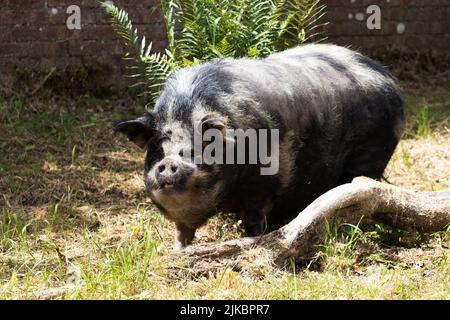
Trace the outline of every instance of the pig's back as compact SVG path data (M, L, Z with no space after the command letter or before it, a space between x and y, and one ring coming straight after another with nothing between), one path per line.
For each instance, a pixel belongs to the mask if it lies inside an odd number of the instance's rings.
M346 127L354 125L346 115L355 114L360 114L365 117L377 117L381 114L397 116L401 113L401 99L394 80L388 71L376 62L358 53L339 46L318 44L316 45L305 45L279 53L274 54L264 59L251 59L229 60L231 70L240 87L243 81L247 88L261 104L262 108L279 118L289 128L302 132L310 121L314 120L323 125L328 126L328 121L336 122L343 121ZM332 119L328 119L327 114L332 114Z
M400 130L403 122L402 100L394 80L390 73L379 64L364 56L348 49L332 45L306 45L257 60L252 59L230 60L229 68L239 83L240 91L243 85L248 91L253 93L261 108L277 121L272 126L281 130L281 152L280 175L280 179L289 182L281 189L279 200L274 207L272 218L280 218L283 223L293 218L303 208L323 193L340 184L348 182L355 176L363 175L375 178L380 177L398 142ZM288 146L283 137L290 137ZM283 171L287 165L290 172Z

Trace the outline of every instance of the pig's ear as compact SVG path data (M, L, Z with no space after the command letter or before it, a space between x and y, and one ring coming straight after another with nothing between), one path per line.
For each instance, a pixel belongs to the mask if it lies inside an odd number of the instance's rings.
M230 137L229 136L227 130L227 120L226 118L215 115L210 115L206 116L201 120L200 125L201 133L203 134L206 130L211 129L216 129L222 132L223 138L226 143L230 143L233 144L234 142L234 138Z
M200 124L201 132L204 132L209 129L217 129L221 131L224 131L227 127L225 119L223 119L217 116L213 115L210 115L203 117Z
M131 141L143 149L147 146L149 141L153 137L154 131L150 123L150 119L144 116L134 120L122 121L117 122L113 124L113 128L115 132L119 132L125 134L128 138Z

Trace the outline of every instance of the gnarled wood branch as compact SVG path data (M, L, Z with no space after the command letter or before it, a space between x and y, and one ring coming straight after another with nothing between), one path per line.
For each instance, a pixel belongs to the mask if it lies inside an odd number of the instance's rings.
M325 237L326 228L325 219L338 225L345 223L356 224L363 218L403 229L429 233L443 230L450 222L450 190L428 192L408 190L363 177L357 177L350 183L339 186L322 195L301 212L293 221L279 229L261 237L247 237L220 243L209 243L190 246L181 252L188 266L195 269L212 269L223 264L237 263L244 257L247 252L259 247L271 255L270 260L279 266L284 266L290 259L301 260L310 259L316 252L318 244L322 243Z

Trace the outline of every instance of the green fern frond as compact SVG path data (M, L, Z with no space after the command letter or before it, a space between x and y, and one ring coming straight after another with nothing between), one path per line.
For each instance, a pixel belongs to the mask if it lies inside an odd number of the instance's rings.
M127 54L133 59L137 60L138 62L142 62L142 58L144 53L143 43L139 41L137 30L133 28L132 24L126 12L109 3L101 3L105 8L107 12L111 17L112 21L112 25L117 32L125 41L125 45L130 48Z
M178 2L175 0L162 0L160 1L163 14L163 18L165 23L166 28L166 32L169 45L169 50L173 53L176 49L176 36L175 32L176 26L176 14L180 9Z
M103 4L112 18L112 24L124 41L128 48L125 58L135 61L135 65L131 70L136 73L131 76L136 80L136 85L146 84L146 92L154 102L168 76L180 67L192 66L219 57L264 57L274 52L281 51L318 37L321 33L319 29L326 7L318 0L160 0L161 7L166 28L168 43L168 50L164 53L151 53L152 43L146 44L145 37L140 39L126 12L110 4Z
M125 59L131 60L136 63L130 69L136 72L129 76L138 79L134 85L135 86L145 85L147 87L144 93L150 96L151 99L150 104L155 101L163 84L172 71L174 66L171 62L169 56L163 53L151 53L152 45L152 41L147 44L144 36L140 41L137 30L133 26L126 12L109 3L102 3L112 20L112 25L119 35L125 40L125 44L129 49L125 55Z
M211 46L211 50L218 56L216 57L222 57L233 56L234 54L234 50L235 50L231 43L228 41L226 37L224 37L223 39L216 44L212 44Z
M280 21L279 29L277 30L276 37L284 41L284 46L289 47L300 44L310 39L318 34L311 32L319 25L318 23L325 13L325 6L320 4L320 0L285 0L280 2L274 15L274 18Z
M151 79L151 81L148 85L148 89L147 93L152 97L152 101L157 101L156 100L163 85L167 78L172 72L171 67L169 63L167 63L167 55L160 53L153 53L144 57L144 61L146 66L145 74L147 79Z

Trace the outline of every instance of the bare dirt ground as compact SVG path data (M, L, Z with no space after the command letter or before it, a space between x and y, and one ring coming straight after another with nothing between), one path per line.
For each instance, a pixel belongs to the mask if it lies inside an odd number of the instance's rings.
M385 173L386 176L393 184L419 190L437 190L450 187L450 130L444 127L440 132L436 132L432 137L411 139L411 138L402 140L398 147L395 155Z
M0 192L0 299L28 298L51 299L119 298L134 299L201 298L224 299L255 298L284 299L304 299L343 298L348 299L381 298L393 299L450 298L450 235L448 230L431 235L413 234L379 225L370 224L342 227L338 232L329 234L319 255L309 265L293 266L288 270L279 270L263 264L256 264L239 272L226 265L218 274L197 275L193 270L174 274L164 258L171 249L173 226L159 214L146 197L141 177L143 154L120 137L114 136L109 128L110 121L141 113L142 107L122 98L108 100L85 97L75 100L51 97L37 99L18 96L0 100ZM404 137L385 172L386 178L395 185L422 190L450 189L450 81L439 87L405 88L407 123ZM196 242L221 241L242 236L241 224L226 213L214 218L198 232Z

